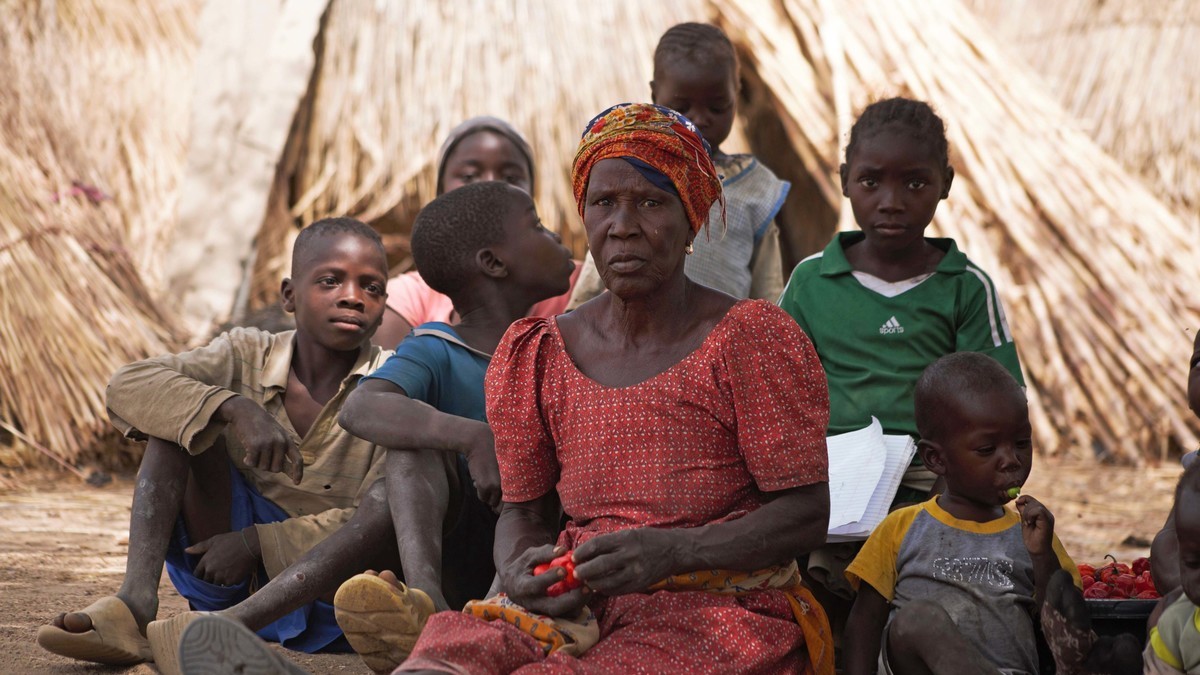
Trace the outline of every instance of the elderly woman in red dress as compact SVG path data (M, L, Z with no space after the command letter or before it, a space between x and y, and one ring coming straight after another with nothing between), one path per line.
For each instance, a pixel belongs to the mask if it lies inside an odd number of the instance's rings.
M492 673L544 671L597 672L833 672L833 650L824 613L800 583L794 559L824 543L829 507L825 434L829 408L824 374L811 343L791 318L769 302L734 298L687 280L683 263L722 189L705 143L689 121L668 109L646 104L623 104L598 115L586 129L573 165L574 191L593 254L607 291L566 316L521 319L510 328L495 354L487 376L487 410L495 441L505 503L497 527L495 557L506 595L470 604L464 612L433 615L401 671ZM546 591L566 574L558 567L537 575L533 568L569 551L580 587L551 597ZM561 512L570 520L560 533Z

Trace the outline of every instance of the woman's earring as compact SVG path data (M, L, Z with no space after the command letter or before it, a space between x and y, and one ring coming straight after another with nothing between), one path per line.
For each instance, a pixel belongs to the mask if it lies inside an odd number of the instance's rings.
M689 255L693 254L694 251L693 244L689 242L685 248L685 255Z

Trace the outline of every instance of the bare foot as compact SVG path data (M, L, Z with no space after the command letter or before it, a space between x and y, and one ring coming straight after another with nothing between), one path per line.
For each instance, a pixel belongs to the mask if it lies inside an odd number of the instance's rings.
M433 602L434 606L437 611L446 611L450 609L449 605L442 594L440 589L430 589L413 586L413 588L418 588L427 594ZM386 570L379 572L372 570L366 570L362 574L376 576L399 589L403 586L402 582L392 571Z

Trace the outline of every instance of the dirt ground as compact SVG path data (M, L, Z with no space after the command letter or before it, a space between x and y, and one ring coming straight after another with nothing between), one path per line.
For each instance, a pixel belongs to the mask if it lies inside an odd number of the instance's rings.
M91 487L64 473L60 476L10 476L0 484L0 673L157 673L149 664L126 669L84 665L42 651L33 640L37 627L60 612L78 609L117 589L123 573L132 482L127 476L101 488ZM1076 561L1099 561L1108 552L1123 560L1148 554L1149 541L1161 525L1170 506L1174 482L1181 471L1178 466L1124 468L1040 458L1025 492L1042 500L1056 516L1056 531ZM355 655L306 655L279 650L313 673L370 673ZM186 610L186 605L164 577L160 592L162 617Z

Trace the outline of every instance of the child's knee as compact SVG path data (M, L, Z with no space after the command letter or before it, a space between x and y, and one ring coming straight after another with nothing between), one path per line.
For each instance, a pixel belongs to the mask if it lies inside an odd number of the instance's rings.
M390 518L389 506L386 481L382 477L373 483L364 494L355 513L365 516L371 516L378 515L385 518Z

